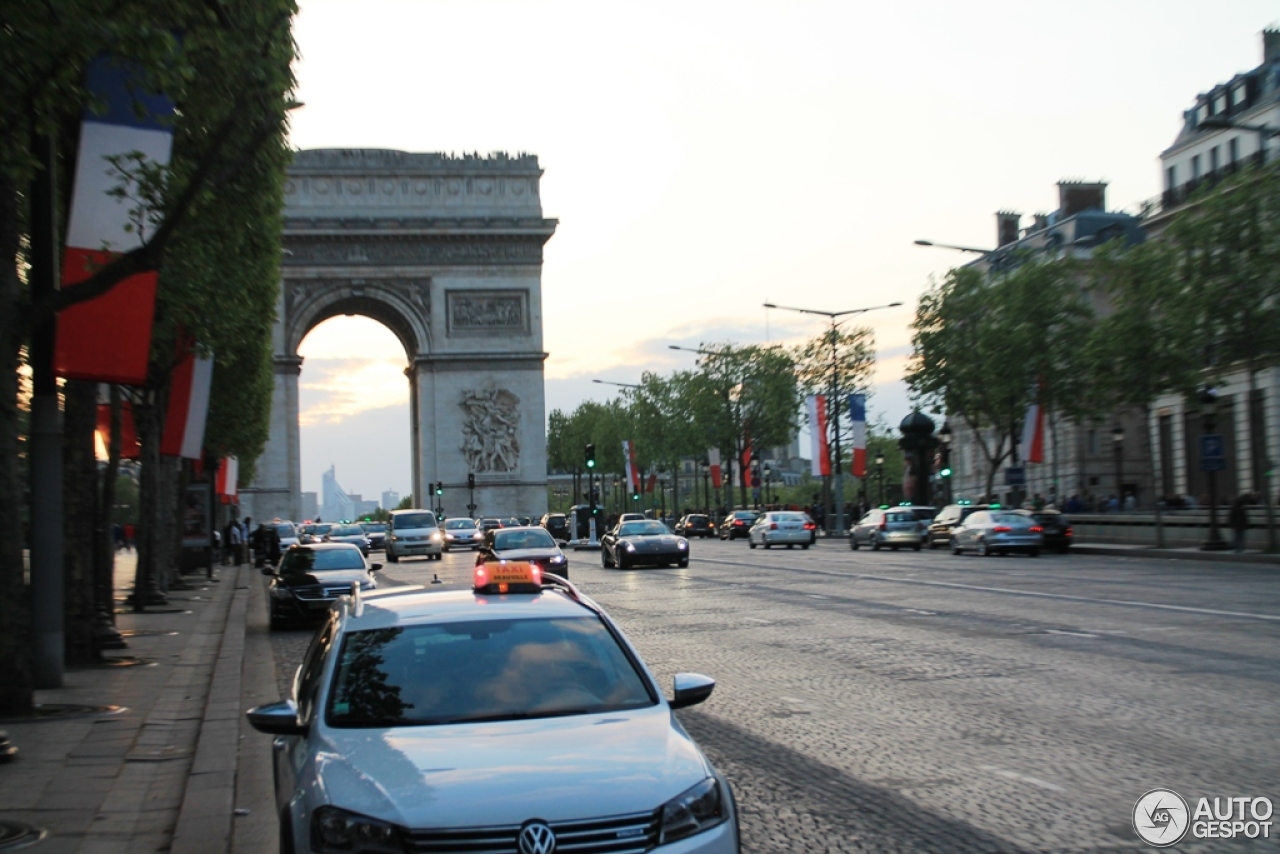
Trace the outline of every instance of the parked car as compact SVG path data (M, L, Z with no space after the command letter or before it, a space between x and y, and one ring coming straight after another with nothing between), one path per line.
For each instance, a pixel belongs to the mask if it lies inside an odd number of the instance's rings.
M524 582L534 571L523 566L525 577L513 572L466 590L399 587L343 598L307 650L289 698L249 710L248 723L273 738L274 803L256 805L279 817L279 851L314 852L497 851L545 854L554 851L668 851L686 854L734 854L740 850L735 800L728 783L692 740L673 711L705 701L716 687L712 678L679 672L668 700L635 648L604 610L564 581ZM474 572L489 575L491 563Z
M491 518L483 518L479 520L479 526L482 532L487 533L489 531L504 527L504 524L501 519L489 517Z
M325 542L343 542L355 545L360 549L363 555L367 557L371 548L369 539L360 525L356 524L340 524L334 526L325 537Z
M686 538L675 535L666 525L658 520L624 521L600 538L602 566L623 569L642 565L687 567L689 558L689 544Z
M984 504L969 504L955 503L943 507L933 518L929 524L925 539L925 545L931 549L941 546L946 547L950 545L952 529L959 525L971 514L978 511L990 509L990 505Z
M927 531L926 526L909 507L892 507L884 509L871 509L850 531L850 549L857 550L864 544L875 550L887 547L895 551L905 547L920 551Z
M456 517L445 520L443 527L445 550L460 549L478 549L484 544L484 534L479 528L475 520L465 517Z
M386 540L386 531L387 527L384 523L376 522L368 522L361 525L370 543L370 548L376 550L380 550L385 548Z
M971 514L951 532L951 550L956 556L967 550L972 550L980 555L997 554L1002 555L1019 550L1033 556L1038 556L1043 546L1043 529L1034 518L1013 511L995 510L981 510Z
M674 530L676 534L689 538L695 537L704 538L715 534L714 526L710 517L705 514L687 514L676 523Z
M767 549L775 545L786 545L789 549L799 544L802 549L808 549L811 544L812 531L805 528L806 514L796 511L769 511L758 517L748 531L749 547L753 549L759 545Z
M438 526L437 519L433 511L421 509L404 509L390 512L389 531L386 553L387 560L392 563L397 563L403 557L418 555L437 560L441 559L444 547L444 537Z
M736 510L726 516L719 525L719 539L724 540L731 540L739 538L747 538L751 527L758 515L755 511L745 510Z
M477 564L492 560L525 562L537 565L543 570L568 578L568 560L548 530L535 526L506 527L488 532L484 535L484 542L477 555Z
M1074 539L1074 532L1067 517L1057 510L1042 510L1036 511L1021 509L1013 511L1019 514L1028 516L1036 521L1043 529L1044 547L1063 553L1068 552Z
M372 573L381 568L381 563L370 564L357 546L345 543L316 543L308 545L296 545L285 551L277 569L265 568L263 572L271 576L268 592L270 629L278 629L293 621L323 617L339 596L351 593L353 582L363 590L373 590L378 585Z
M555 513L548 513L543 516L540 521L540 525L550 533L558 541L564 542L570 540L570 533L568 519L565 514Z

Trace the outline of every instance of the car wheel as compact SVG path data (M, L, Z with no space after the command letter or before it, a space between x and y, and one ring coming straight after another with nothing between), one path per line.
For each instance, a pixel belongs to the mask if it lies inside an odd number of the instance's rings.
M952 554L957 556L962 554L962 549L953 539L951 548Z
M877 538L873 538L870 543L871 547L874 551L879 551L881 548L881 544Z
M294 854L295 850L293 839L292 824L288 810L282 810L279 820L279 850L280 854Z
M914 549L914 551L920 552L922 548L922 544L917 544L913 547Z
M399 556L393 552L388 551L386 556L389 563L399 563Z
M269 616L269 631L278 631L285 628L285 621L281 615L272 610Z
M794 544L788 543L786 547L790 550L794 548Z
M678 561L677 566L680 568L688 568L688 558Z
M977 544L976 551L979 556L986 556L990 554L988 547L984 539L979 539Z
M890 547L891 551L895 552L898 551L899 547L898 545L891 545Z
M802 544L801 546L802 550L806 550L809 548L809 544Z
M754 550L757 546L756 542L753 540L749 540L749 548Z
M612 563L609 558L607 550L602 548L601 551L601 562L603 568L612 568Z
M629 569L623 552L619 552L615 560L616 565L619 570Z
M859 549L860 545L856 537L856 536L851 535L850 540L850 548L855 551Z
M763 547L766 549L770 549L772 545L766 538L762 540Z
M1040 549L1034 548L1028 551L1029 556L1034 557L1038 557L1040 554Z

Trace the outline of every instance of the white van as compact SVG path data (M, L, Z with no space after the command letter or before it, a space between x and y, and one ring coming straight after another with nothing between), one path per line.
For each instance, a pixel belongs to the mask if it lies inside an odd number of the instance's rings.
M444 544L444 537L434 512L422 508L391 511L387 532L385 552L388 562L395 563L402 557L421 555L431 559L441 560Z

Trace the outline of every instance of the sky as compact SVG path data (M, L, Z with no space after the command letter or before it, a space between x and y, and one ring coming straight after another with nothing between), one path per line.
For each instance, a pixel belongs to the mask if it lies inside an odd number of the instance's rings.
M1171 144L1195 95L1261 63L1261 31L1280 22L1280 3L1242 0L1208 6L1189 0L1082 0L1066 5L990 0L897 3L803 0L301 0L294 31L301 57L295 68L302 108L290 114L294 148L384 148L425 152L529 152L540 158L543 214L560 222L544 251L542 282L547 413L613 397L620 389L591 380L633 383L646 371L693 369L695 356L667 345L797 343L822 333L826 319L762 307L765 302L834 312L901 301L903 307L864 314L878 349L868 418L895 427L913 408L902 379L911 348L910 325L918 299L934 279L972 256L912 244L917 239L979 247L994 246L996 211L1047 212L1056 208L1058 180L1106 180L1108 209L1130 209L1161 192L1159 153ZM406 354L388 330L360 317L330 320L311 331L300 349L303 490L315 492L331 463L345 489L373 499L386 489L408 494L411 475Z

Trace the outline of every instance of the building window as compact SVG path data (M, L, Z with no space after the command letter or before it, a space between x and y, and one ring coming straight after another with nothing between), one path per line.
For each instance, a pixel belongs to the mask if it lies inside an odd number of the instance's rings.
M1099 453L1098 446L1098 434L1096 429L1090 429L1087 434L1087 444L1088 454L1091 456L1095 456Z
M1227 108L1227 101L1225 93L1215 97L1213 104L1213 110L1214 114L1221 114L1226 112Z
M1233 108L1238 108L1244 104L1246 99L1246 86L1242 82L1232 89L1232 104Z
M1166 171L1166 189L1171 190L1175 189L1177 185L1176 178L1176 168L1174 165L1170 165Z
M1238 137L1233 137L1228 142L1228 159L1231 164L1235 164L1239 158L1239 150Z
M1209 115L1209 108L1207 102L1198 106L1195 111L1195 123L1198 125L1204 121Z
M1215 146L1211 148L1209 155L1210 169L1211 173L1217 172L1219 168L1219 147Z
M1191 180L1198 180L1201 176L1201 166L1200 155L1196 154L1191 159Z

